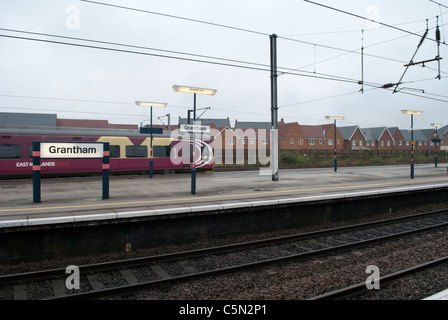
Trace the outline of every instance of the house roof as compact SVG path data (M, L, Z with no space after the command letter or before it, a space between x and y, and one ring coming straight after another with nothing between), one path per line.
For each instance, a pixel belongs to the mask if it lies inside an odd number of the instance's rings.
M213 137L215 137L215 138L222 134L225 130L229 130L231 133L239 138L239 137L231 128L227 126L222 126L224 127L218 127L214 128L218 131L213 131L211 132Z
M364 135L365 136L367 141L378 141L383 134L387 129L387 127L375 127L371 128L362 128L361 130Z
M325 134L333 125L334 124L329 124L327 125L300 125L305 134L308 140L309 139L325 139Z
M229 118L224 119L216 118L199 118L201 119L197 119L197 121L201 121L201 124L204 125L208 125L213 124L217 127L224 127L226 126L230 128L231 127ZM188 123L188 119L186 118L179 118L179 124L186 124Z
M29 113L12 113L2 112L0 115L0 126L21 126L42 127L46 127L55 128L57 125L57 118L56 114Z
M271 129L271 122L249 122L239 121L235 121L235 125L234 128L245 128L264 129Z
M223 132L227 130L228 131L239 139L270 139L270 130L265 130L263 133L263 130L257 130L255 129L250 131L246 131L243 129L254 129L252 128L239 128L233 129L226 126L224 127L215 128L218 130L218 133L214 135L215 138L223 134ZM238 129L240 130L235 130Z
M356 126L352 126L338 127L337 128L344 138L344 140L350 140L356 131L359 127L360 126L354 125ZM361 130L361 134L363 134L362 132Z
M394 135L398 129L401 133L401 130L397 127L388 127L388 129L391 135Z
M282 123L282 122L278 124L278 137L281 138L285 138L288 134L294 127L298 127L298 123L297 122L287 123Z
M138 130L138 125L116 124L110 124L108 120L95 120L73 119L58 119L56 114L28 113L0 113L0 126L29 127L37 127L53 129L58 128L75 128L98 129L121 129Z
M138 125L115 124L110 124L108 120L93 120L73 119L57 119L57 127L81 128L85 128L108 129L138 129Z
M416 141L426 141L430 140L431 133L434 131L431 129L421 129L423 130L417 129L417 130L413 130L413 136L414 134L413 140ZM408 129L402 129L401 132L406 142L407 141L411 141L411 131ZM429 130L431 130L431 131L428 135Z
M448 130L448 125L446 125L438 129L438 133L442 135L444 135Z

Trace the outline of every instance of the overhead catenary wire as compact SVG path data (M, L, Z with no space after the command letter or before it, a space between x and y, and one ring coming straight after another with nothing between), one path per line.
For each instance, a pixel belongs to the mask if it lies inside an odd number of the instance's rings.
M50 37L62 39L93 43L123 47L147 50L192 57L222 61L234 63L246 64L249 65L259 67L269 68L269 65L260 63L220 57L183 52L150 47L138 45L127 44L109 41L98 40L75 37L65 36L53 34L6 28L0 28L1 31L39 36ZM281 73L282 70L310 73L310 71L304 70L302 69L308 66L297 68L292 68L277 66ZM389 60L404 63L404 61L383 57L377 55L365 54L365 55L381 59ZM315 70L314 73L324 76L350 80L354 80L352 79L327 74L317 73ZM352 53L357 53L356 50L347 50L345 54ZM36 38L25 38L23 39L32 40ZM46 41L42 39L36 39L36 41ZM320 63L326 60L316 62L316 64ZM8 37L6 34L4 37ZM64 44L63 42L58 44Z
M199 55L182 52L151 48L135 46L133 47L146 50L159 50L160 52L191 56L206 59L212 59L222 61L233 62L228 64L222 63L223 66L244 67L239 64L246 64L245 68L250 69L264 71L269 71L264 69L267 65L250 62L246 61L214 57L203 55ZM333 80L340 79L340 81L355 83L359 83L359 80L355 79L346 78L330 75L325 75L329 78L322 77L322 79ZM350 50L322 45L310 42L303 42L307 44L311 44L315 47L324 47L336 50L346 51L345 54L352 53L360 53ZM165 55L147 54L149 55L160 56L166 58L172 58L195 62L212 63L212 62L199 59L184 59L177 57L172 57ZM249 32L266 36L268 34L240 28L236 28L212 23L206 23L211 25L218 26L230 27L230 29ZM308 103L319 100L356 93L358 91L354 91L349 93L340 94L332 96L320 98L316 100L304 101L298 104ZM144 54L146 53L132 52L128 50L117 50L101 47L96 48L93 46L84 46L99 49L119 51L130 53ZM279 69L292 71L290 73L286 72L281 72L284 74L294 74L293 70L299 71L298 69L290 68L283 68L279 67ZM124 44L112 43L108 43L111 45L121 46ZM181 19L197 22L193 19L183 18ZM371 83L370 86L378 86L378 84ZM383 57L380 58L391 60L396 60ZM78 38L79 41L85 41L87 40ZM416 95L425 99L426 97L420 95ZM67 43L67 45L78 45L76 44L71 44ZM84 1L93 3L95 1ZM299 70L302 72L309 72L307 71ZM169 17L171 15L164 15ZM440 101L447 102L447 101L440 100ZM159 14L158 12L153 14ZM45 36L51 36L50 34ZM124 45L130 47L130 45ZM219 62L214 64L220 64ZM41 41L42 39L36 40Z
M358 50L359 49L353 49L355 50L350 50L341 54L336 55L316 62L314 63L298 67L298 69L301 69L309 67L315 65L313 64L318 64L332 60L333 60L346 55L350 53L354 53L361 54ZM364 52L364 56L376 58L394 62L397 62L403 64L408 63L408 61L401 60L388 57L385 57L377 55L369 54ZM368 45L364 46L364 49L371 48L375 46L379 45L400 39L411 36L408 34L386 40ZM431 67L425 66L427 69L434 70L438 70L436 69ZM440 73L447 74L448 74L448 72L440 71ZM424 30L420 31L423 32ZM430 30L432 29L431 27Z
M189 18L176 15L169 14L147 10L124 6L115 5L96 1L88 0L80 0L87 3L105 6L121 9L133 11L143 13L156 15L163 16L169 18L178 19L186 21L208 25L227 29L249 33L269 37L269 33L262 32L254 30L221 24L216 23L203 20ZM328 45L307 41L295 39L285 36L277 35L278 39L299 43L312 46L350 53L361 54L356 50L352 50ZM376 55L368 54L364 54L367 56L389 60L398 61L394 59L390 59Z
M201 60L193 59L189 58L175 57L165 55L134 51L113 48L101 47L89 45L56 41L52 40L21 37L6 35L1 35L0 33L0 37L14 38L18 39L29 40L59 44L72 46L106 50L111 51L115 51L125 53L145 55L167 58L171 58L195 62L201 62L206 63L217 64L223 66L239 67L242 68L255 70L269 72L268 68L264 68L251 66L244 66L225 63ZM340 78L327 76L321 76L308 72L311 74L300 74L296 72L288 71L283 71L282 74L287 74L329 80L352 83L360 84L360 81L356 79ZM382 84L366 82L363 84L376 88L380 88ZM419 97L448 103L448 101L443 100L414 94L412 94ZM409 93L401 91L399 93L409 94Z
M268 33L252 30L245 28L241 28L207 21L196 19L189 18L147 10L105 3L96 1L88 0L80 0L87 3L88 3L122 9L151 14L177 19L198 23L209 25L216 27L224 28L239 31L265 36L269 36ZM281 39L315 46L313 48L319 47L336 50L344 51L349 53L353 53L362 55L362 59L365 55L366 56L378 58L385 58L379 56L370 54L363 52L358 52L358 50L348 50L331 46L325 45L279 36L277 37ZM323 5L322 6L326 7L352 15L373 22L377 23L386 27L392 28L413 35L419 35L418 34L395 26L383 23L357 15L352 14L338 9ZM361 86L364 82L363 79L357 81ZM304 0L314 4L321 5L317 3L310 1ZM282 72L282 74L291 74L293 73L287 72ZM315 61L314 65L315 67L317 63ZM302 70L299 72L307 72ZM326 79L324 76L322 79Z
M429 31L428 24L426 29L425 32L421 38L413 55L411 59L409 60L412 62L419 49L423 43L426 38ZM401 76L399 81L397 82L393 91L394 94L395 92L396 94L398 85L402 83L401 81L405 75L410 65L411 64L407 64L405 69Z
M230 62L222 62L197 59L175 56L130 50L84 44L59 41L27 37L0 34L0 37L41 42L63 45L86 48L103 50L116 52L143 55L181 60L192 62L211 64L229 67L241 68L260 71L269 72L269 66L266 65L248 62L244 62L240 60L222 59ZM279 67L281 74L295 75L298 76L309 77L351 83L358 83L359 79L353 79L337 76L325 74L315 74L311 72L303 70L293 69L294 68ZM211 59L221 59L214 57L208 57ZM126 46L122 44L115 44L117 45ZM90 41L96 42L93 40L85 40ZM183 53L178 52L181 56ZM241 64L236 64L237 61ZM236 63L229 63L234 62Z
M360 15L356 14L343 10L312 1L308 0L303 0L303 1L316 5L332 10L348 15L361 19L375 23L393 29L413 35L418 37L421 38L421 37L422 36L417 33L401 28L372 19L364 17ZM431 38L428 38L428 40L436 42L436 40Z
M182 20L203 24L209 25L211 26L229 29L255 34L266 36L270 34L261 32L248 29L230 26L202 20L183 17L175 15L168 14L147 10L129 7L100 2L88 0L80 0L83 2L99 5L117 8L127 10L150 14L156 15Z

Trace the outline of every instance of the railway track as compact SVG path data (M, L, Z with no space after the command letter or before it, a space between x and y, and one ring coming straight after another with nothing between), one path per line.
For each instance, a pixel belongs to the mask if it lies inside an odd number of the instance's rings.
M408 268L400 270L390 274L380 277L380 281L381 285L388 285L394 282L394 281L398 281L406 277L414 275L425 270L437 267L448 263L448 256L440 258ZM320 295L307 299L310 300L340 300L347 299L360 296L364 294L369 293L371 289L367 289L366 282L362 282L353 285L336 290Z
M79 271L80 289L67 290L65 282L69 276L64 268L17 274L0 276L0 296L4 299L96 299L111 296L128 294L138 291L162 286L166 286L207 276L212 276L251 269L324 255L330 255L337 252L410 235L448 226L448 210L425 212L411 217L396 218L312 232L254 241L209 248L126 260L81 266L77 267Z

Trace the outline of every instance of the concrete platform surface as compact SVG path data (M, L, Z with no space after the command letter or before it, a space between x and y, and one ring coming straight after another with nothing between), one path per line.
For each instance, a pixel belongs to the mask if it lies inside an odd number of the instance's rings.
M446 164L440 164L437 168L433 164L415 165L415 179L410 179L410 165L363 167L340 167L336 173L332 168L279 170L279 181L272 181L271 175L261 175L259 171L198 173L196 183L196 194L191 195L191 177L190 173L174 174L155 174L151 180L147 175L126 175L110 177L110 198L102 201L102 176L54 178L43 178L41 185L42 203L33 203L33 186L32 179L11 180L0 180L0 221L29 218L53 218L62 215L89 215L93 218L109 214L143 212L149 210L163 210L167 213L182 210L206 210L213 208L236 207L274 202L297 201L307 198L344 197L369 192L390 192L407 188L428 188L436 186L448 185L448 177Z
M448 289L443 291L442 291L438 293L428 297L422 300L448 300Z

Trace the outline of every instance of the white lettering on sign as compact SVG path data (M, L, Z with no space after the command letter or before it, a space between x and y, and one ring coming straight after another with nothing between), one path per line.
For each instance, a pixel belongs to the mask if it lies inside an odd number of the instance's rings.
M56 143L46 142L41 144L41 152L40 157L43 158L103 158L103 143Z
M16 167L31 167L33 166L32 162L16 162ZM46 166L51 167L55 167L56 165L57 164L53 161L44 161L46 162L41 162L41 164L39 164L43 167Z

